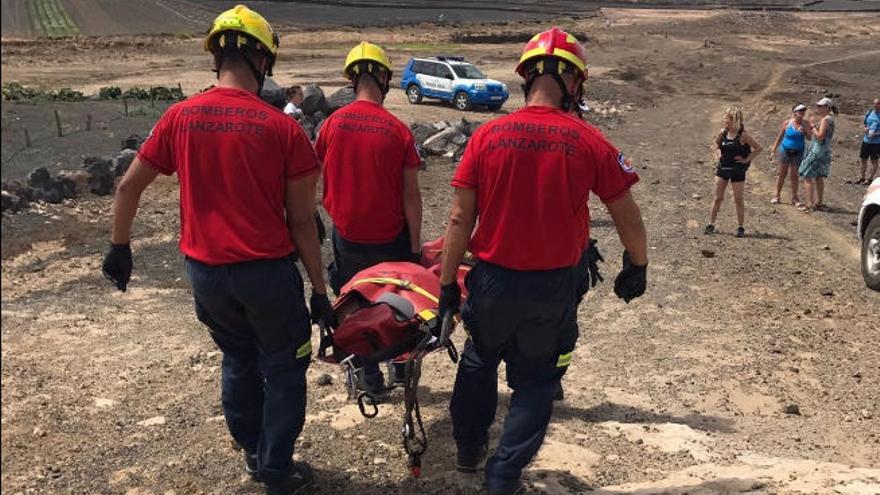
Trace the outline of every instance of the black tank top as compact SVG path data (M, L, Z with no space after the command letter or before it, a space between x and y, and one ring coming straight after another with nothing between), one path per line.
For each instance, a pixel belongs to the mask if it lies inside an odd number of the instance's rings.
M746 157L752 152L750 146L741 142L740 139L744 129L740 129L733 139L728 138L728 134L725 130L719 145L721 156L719 167L726 169L747 168L749 164L742 164L735 161L735 156Z

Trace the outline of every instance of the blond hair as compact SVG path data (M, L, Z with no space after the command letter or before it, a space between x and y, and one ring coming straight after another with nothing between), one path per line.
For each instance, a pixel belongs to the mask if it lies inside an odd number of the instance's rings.
M744 122L743 113L741 109L737 107L727 107L725 111L725 117L732 117L735 127L738 131L742 131L744 128Z

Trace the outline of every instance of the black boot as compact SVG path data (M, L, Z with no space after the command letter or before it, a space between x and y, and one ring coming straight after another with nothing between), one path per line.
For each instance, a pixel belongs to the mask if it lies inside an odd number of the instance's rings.
M246 452L244 453L245 465L245 469L248 475L255 481L262 481L258 468L257 454L250 454Z
M457 454L456 470L461 473L472 474L477 472L481 463L484 461L487 455L487 445L483 443L483 445L475 449L459 448Z
M562 384L561 380L560 382L553 400L555 401L553 402L563 401L565 398L564 390Z
M264 476L266 484L265 495L292 495L301 493L314 483L314 474L310 466L304 462L294 462L290 470L286 473L282 475Z

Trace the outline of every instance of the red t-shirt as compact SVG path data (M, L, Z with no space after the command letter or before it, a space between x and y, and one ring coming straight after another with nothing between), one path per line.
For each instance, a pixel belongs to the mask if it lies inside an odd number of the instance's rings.
M285 192L286 182L319 172L317 161L308 139L295 121L249 92L231 88L215 88L174 105L162 116L139 151L139 158L167 176L177 172L180 185L181 251L187 256L204 263L213 265L284 257L295 250L286 225Z
M529 271L548 270L576 265L589 234L588 198L592 190L605 203L614 202L640 179L622 155L599 131L582 121L556 108L531 106L482 125L469 142L452 182L453 187L476 190L478 221L469 249L479 259L511 269Z
M318 158L323 162L323 179L324 183L323 204L333 221L334 227L344 239L354 242L370 244L388 243L399 235L404 226L403 199L403 169L420 167L421 162L412 133L408 127L380 105L373 102L358 100L336 111L323 123L315 146Z

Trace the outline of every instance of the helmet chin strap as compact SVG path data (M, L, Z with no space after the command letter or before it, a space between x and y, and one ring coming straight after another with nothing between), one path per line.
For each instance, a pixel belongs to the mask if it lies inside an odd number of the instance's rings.
M243 58L245 62L251 71L258 85L255 95L259 96L263 88L266 76L269 72L268 70L262 72L258 69L256 64L251 57L245 55ZM220 76L220 71L223 61L223 55L218 53L215 56L215 67L214 71L217 75L218 80Z
M375 83L380 90L384 98L390 90L390 77L388 77L384 83L380 82L377 76L370 72L365 72L362 74L357 74L355 78L354 76L351 80L354 91L357 92L360 78L360 75L366 75L372 78Z
M256 93L257 97L261 94L264 83L265 82L266 72L259 71L256 65L250 57L246 56L244 58L247 64L251 70L258 84L258 87Z
M552 77L559 87L562 95L560 103L560 107L563 111L568 112L577 107L578 114L580 115L579 98L571 93L561 76L556 73L547 73L541 74L533 73L534 75L522 85L523 91L527 98L530 93L533 84L536 78L541 75L548 75Z
M578 85L578 90L574 96L575 104L575 109L577 114L580 119L584 120L584 114L588 109L584 96L584 86L583 82Z
M563 111L567 112L571 111L573 105L576 105L575 100L572 95L561 76L557 73L552 73L551 75L556 82L559 87L561 91L562 95L560 106Z

